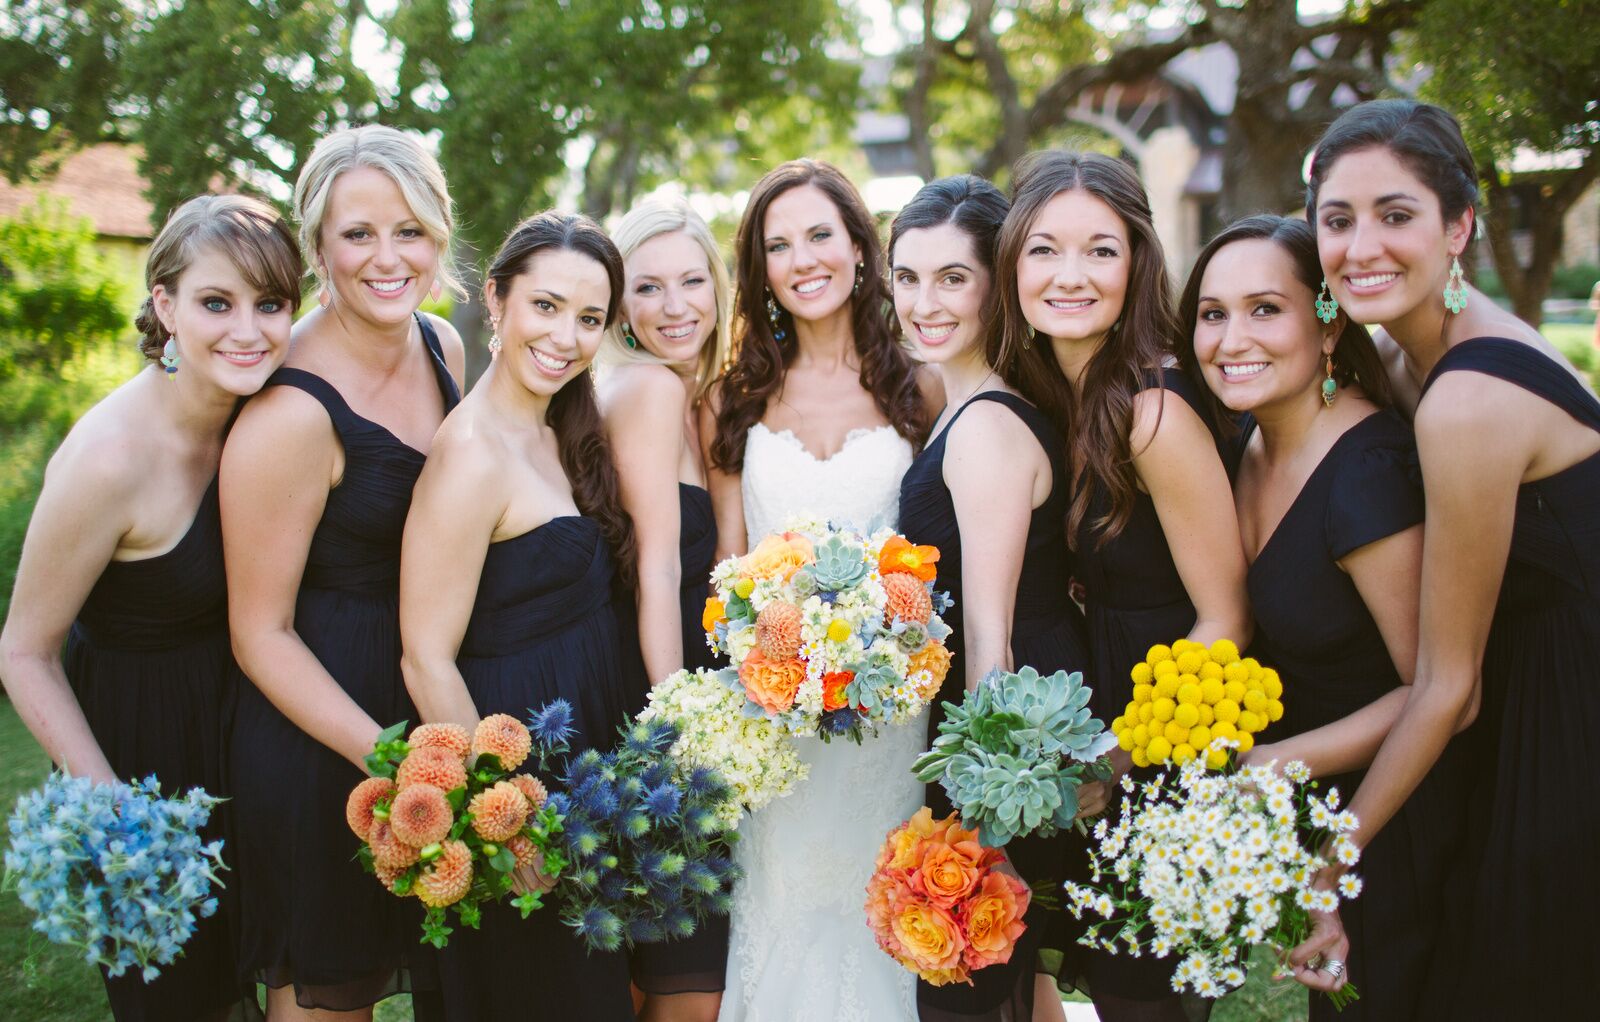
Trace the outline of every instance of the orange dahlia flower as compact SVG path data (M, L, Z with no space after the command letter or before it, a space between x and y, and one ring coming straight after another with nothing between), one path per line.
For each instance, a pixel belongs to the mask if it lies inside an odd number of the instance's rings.
M464 842L452 840L444 842L441 853L435 860L420 871L415 887L418 898L430 907L445 907L459 901L470 889L472 879L471 852Z
M373 810L377 802L394 792L395 784L391 779L380 777L369 777L360 782L352 791L347 800L346 815L347 823L355 834L364 841L368 840L370 830L374 821Z
M543 866L543 857L533 840L522 834L516 834L504 842L504 846L514 855L517 868L532 866L537 868Z
M908 669L912 674L926 669L930 675L927 691L919 691L918 695L924 699L931 699L945 680L950 666L952 657L949 651L941 642L929 641L922 649L908 658Z
M402 790L414 784L427 784L447 793L465 785L467 780L465 768L461 759L446 749L435 747L425 747L409 752L398 768L395 780L398 787Z
M548 793L546 788L538 778L525 774L517 774L510 777L508 781L519 789L534 809L538 809L543 807L548 798Z
M749 698L770 713L783 713L793 706L798 689L805 676L805 667L797 660L773 661L766 658L757 646L751 650L739 669L740 680Z
M755 628L755 639L764 656L771 661L783 661L795 658L801 647L801 628L803 619L800 610L791 603L776 601L764 608L757 617Z
M846 689L855 676L853 671L826 672L822 676L823 710L829 712L844 708L848 703Z
M532 739L526 727L519 721L507 714L491 714L480 721L473 735L472 756L491 754L499 757L501 768L506 771L513 771L527 759L532 747Z
M519 831L526 821L529 809L529 801L515 784L501 781L474 796L468 805L474 830L486 841L503 842Z
M931 546L915 546L901 536L894 536L889 539L880 551L879 570L881 575L888 576L897 573L909 573L924 582L933 581L936 577L935 565L939 558L938 548Z
M448 834L453 822L453 814L444 792L433 785L419 783L410 785L396 796L390 810L389 822L395 836L402 841L419 848L443 840Z
M932 600L925 584L914 575L903 571L883 576L883 583L886 595L886 615L891 618L898 618L905 622L923 624L927 623L932 613Z
M393 893L395 882L398 878L409 867L392 867L374 861L374 870L377 878L387 890Z
M453 753L464 762L470 750L471 740L466 730L458 724L450 723L430 723L421 725L413 730L407 741L412 748L431 747L442 748Z
M997 871L991 871L984 877L969 901L965 916L965 927L968 946L965 956L968 965L975 969L1008 962L1019 938L1026 928L1023 919L1031 899L1031 891L1020 880Z
M749 576L767 579L776 578L786 582L801 568L814 561L814 553L811 541L799 533L787 532L767 536L750 552L741 564L742 571Z
M375 865L380 864L393 869L402 869L416 863L419 857L419 849L400 840L395 834L389 822L385 820L375 820L369 833L368 844L371 850Z

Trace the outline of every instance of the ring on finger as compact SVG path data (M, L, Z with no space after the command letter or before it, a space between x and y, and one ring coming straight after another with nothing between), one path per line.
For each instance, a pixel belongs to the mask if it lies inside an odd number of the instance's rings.
M1345 963L1338 959L1328 959L1322 964L1321 969L1327 972L1336 979L1340 978L1345 972Z

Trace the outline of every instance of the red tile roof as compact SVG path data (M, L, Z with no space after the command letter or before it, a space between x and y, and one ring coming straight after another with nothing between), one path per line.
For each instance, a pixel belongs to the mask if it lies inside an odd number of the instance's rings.
M100 236L147 240L153 237L150 220L154 206L142 195L147 182L138 173L137 162L141 151L135 145L102 143L77 151L63 161L53 178L16 185L0 176L0 217L9 217L33 203L41 192L66 200L72 214L89 219Z

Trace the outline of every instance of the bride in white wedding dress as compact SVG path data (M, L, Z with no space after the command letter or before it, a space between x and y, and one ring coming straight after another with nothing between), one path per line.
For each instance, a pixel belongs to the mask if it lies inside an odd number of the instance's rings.
M888 303L872 221L853 186L832 166L797 160L771 171L755 188L738 235L740 329L736 358L702 415L721 556L743 552L796 513L861 527L896 524L900 481L927 420L915 365L894 342L880 313ZM799 739L800 755L812 770L793 794L744 819L734 857L746 874L734 892L726 986L718 1018L723 1022L895 1022L916 1019L914 977L877 948L864 914L865 885L884 837L922 805L924 791L909 769L927 743L925 717L903 726L884 728L864 741Z

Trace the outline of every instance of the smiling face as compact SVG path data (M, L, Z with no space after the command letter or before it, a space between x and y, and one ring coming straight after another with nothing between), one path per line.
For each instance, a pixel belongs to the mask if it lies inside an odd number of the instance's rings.
M675 364L693 363L717 326L717 313L715 287L706 252L691 236L681 230L657 234L639 245L625 260L625 289L622 301L622 316L643 348L652 355Z
M766 210L762 227L762 243L765 254L767 283L778 303L799 320L819 321L835 314L850 300L854 286L856 267L862 258L860 249L850 238L837 205L820 189L809 184L791 188L774 198Z
M610 283L604 266L588 255L569 249L543 249L531 257L522 273L512 278L505 294L499 294L492 279L485 294L490 315L503 345L496 364L530 392L545 397L553 396L562 386L588 368L601 342L610 296Z
M378 169L361 165L339 175L331 187L320 239L320 255L323 274L344 309L375 325L390 327L408 323L434 284L440 248L413 213L396 181Z
M1131 269L1131 248L1126 225L1109 204L1088 192L1076 189L1058 193L1041 207L1024 239L1017 265L1018 296L1024 317L1039 334L1062 340L1097 340L1107 334L1122 312Z
M1324 325L1315 317L1313 292L1295 274L1293 257L1276 242L1260 237L1230 242L1216 251L1202 274L1196 323L1191 324L1195 354L1208 386L1230 410L1241 412L1318 393L1326 359L1337 341L1336 324Z
M156 314L169 333L175 336L180 360L179 371L188 379L201 378L231 394L246 396L256 393L287 355L293 316L292 304L284 297L259 293L225 253L213 247L202 247L171 289L158 284L152 291Z
M898 239L891 257L892 289L896 313L905 335L912 343L920 360L934 364L947 362L969 351L982 338L982 307L990 285L990 275L974 252L972 237L953 224L947 223L933 227L906 230Z
M1470 232L1472 215L1469 210L1450 222L1443 219L1439 197L1387 148L1377 147L1350 152L1336 159L1319 190L1316 228L1319 257L1331 291L1345 311L1358 322L1390 324L1427 304L1442 304L1441 293L1452 261L1464 248Z

